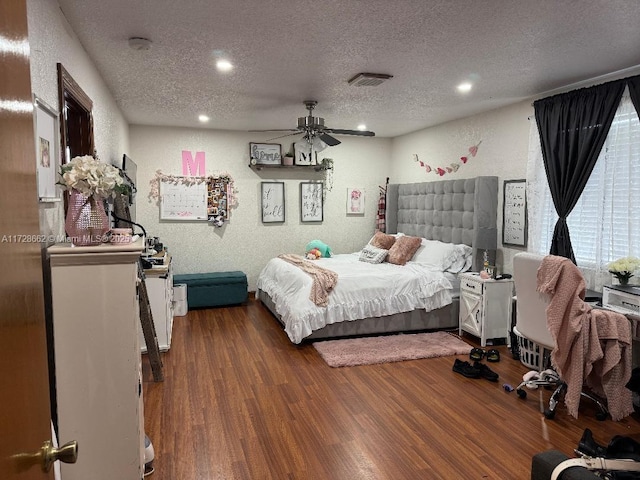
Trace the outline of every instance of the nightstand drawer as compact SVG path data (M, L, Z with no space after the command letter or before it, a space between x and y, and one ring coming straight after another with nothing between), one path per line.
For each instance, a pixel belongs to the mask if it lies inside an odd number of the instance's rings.
M483 291L483 281L479 276L465 275L460 277L460 287L461 291L472 292L478 295L482 295Z

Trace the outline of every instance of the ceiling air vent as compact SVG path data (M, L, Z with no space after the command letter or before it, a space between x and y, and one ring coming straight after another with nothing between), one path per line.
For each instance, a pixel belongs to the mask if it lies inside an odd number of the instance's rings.
M349 85L358 87L367 86L377 86L394 76L385 74L365 73L359 73L353 77L348 81Z

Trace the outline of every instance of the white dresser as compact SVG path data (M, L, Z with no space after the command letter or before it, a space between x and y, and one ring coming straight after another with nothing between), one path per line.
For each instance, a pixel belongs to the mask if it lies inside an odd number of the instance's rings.
M173 293L173 269L170 255L167 256L164 265L154 266L154 268L144 270L145 276L145 281L153 318L159 349L161 351L168 351L171 345L172 331L174 314ZM140 342L143 352L147 351L144 335L140 326L139 330Z
M460 335L464 331L480 338L482 348L487 345L487 339L506 339L507 344L511 343L509 334L511 321L513 283L512 279L497 280L481 278L478 273L459 273L460 289L459 329Z
M57 244L47 248L50 262L57 407L60 438L78 440L78 459L75 465L61 464L63 480L141 480L144 472L144 424L140 349L138 332L139 312L137 289L138 263L143 247L142 240L128 245L104 245L93 247L74 247L69 244Z

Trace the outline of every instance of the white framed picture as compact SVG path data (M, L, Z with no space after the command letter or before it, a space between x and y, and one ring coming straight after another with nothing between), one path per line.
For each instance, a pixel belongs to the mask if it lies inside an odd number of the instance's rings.
M300 185L300 202L301 222L323 222L323 182L302 182Z
M36 152L38 198L40 202L54 202L61 201L60 189L56 184L60 166L59 121L58 112L49 106L34 94L34 116Z
M347 214L364 214L365 202L365 194L364 189L360 188L347 188L347 197L346 210Z
M261 182L261 201L262 223L281 223L285 222L285 186L284 182Z
M297 165L306 165L304 166L315 164L312 162L313 154L312 147L310 143L305 140L302 140L294 143L294 164Z

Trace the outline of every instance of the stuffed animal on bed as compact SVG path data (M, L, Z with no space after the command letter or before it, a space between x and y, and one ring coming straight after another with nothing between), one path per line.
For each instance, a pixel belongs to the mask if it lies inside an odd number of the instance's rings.
M319 240L313 240L306 245L305 252L305 257L309 259L315 259L323 257L326 258L333 256L330 247L323 242Z

